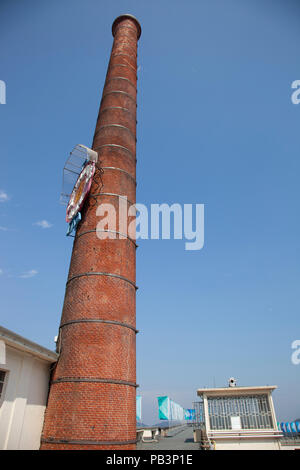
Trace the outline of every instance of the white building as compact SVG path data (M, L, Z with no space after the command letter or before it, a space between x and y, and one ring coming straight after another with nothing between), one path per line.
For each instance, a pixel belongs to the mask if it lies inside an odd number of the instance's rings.
M196 414L198 421L199 427L203 429L208 439L216 450L280 450L280 438L282 435L281 431L278 431L276 417L273 402L272 393L277 386L268 386L246 387L229 386L225 388L203 388L197 390L197 395L200 397L201 401L197 403Z
M0 326L0 449L18 450L35 450L39 449L45 409L47 400L51 364L57 361L57 354Z

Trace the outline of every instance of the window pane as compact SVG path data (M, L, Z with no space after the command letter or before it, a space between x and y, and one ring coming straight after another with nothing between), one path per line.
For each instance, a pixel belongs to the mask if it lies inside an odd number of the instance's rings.
M272 418L267 394L263 395L251 396L221 397L208 397L208 406L211 429L232 429L232 422L231 417L239 417L240 419L242 429L264 429L272 427Z

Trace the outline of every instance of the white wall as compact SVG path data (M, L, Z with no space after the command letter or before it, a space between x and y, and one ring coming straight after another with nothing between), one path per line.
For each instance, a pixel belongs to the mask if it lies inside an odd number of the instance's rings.
M7 449L34 450L39 449L45 409L48 391L50 368L49 362L44 361L29 354L18 350L6 345L6 359L5 364L0 364L0 369L8 371L0 403L0 449Z
M222 440L216 440L216 450L280 450L280 445L277 439L246 439L238 441L234 439Z
M296 445L286 445L282 446L284 445L281 446L281 450L300 450L300 445L298 444L294 444Z

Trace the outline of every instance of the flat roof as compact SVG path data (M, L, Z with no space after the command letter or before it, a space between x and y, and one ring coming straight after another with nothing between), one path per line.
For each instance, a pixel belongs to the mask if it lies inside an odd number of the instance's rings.
M3 340L5 344L10 346L21 351L31 354L38 357L51 363L57 361L58 357L57 353L46 348L17 334L12 331L0 326L0 341Z
M249 394L258 394L266 392L271 392L277 388L276 384L272 386L266 385L268 386L258 386L240 387L236 386L234 387L212 388L202 388L197 390L197 395L200 396L204 394L212 396L225 395L233 395L240 394L238 395Z

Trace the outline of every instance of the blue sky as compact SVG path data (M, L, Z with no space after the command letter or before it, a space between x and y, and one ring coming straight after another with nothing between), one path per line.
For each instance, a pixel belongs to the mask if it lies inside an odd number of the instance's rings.
M298 1L284 0L190 0L116 1L84 0L2 0L0 8L0 79L7 83L7 103L0 106L1 133L0 224L1 254L0 261L1 325L52 349L59 323L73 239L66 237L65 208L59 204L63 165L71 149L78 143L91 144L112 42L111 25L116 16L127 12L136 16L143 27L139 44L137 176L137 201L148 205L155 203L205 203L205 245L201 251L185 251L182 240L140 240L137 255L137 326L140 331L137 340L137 372L143 403L143 422L157 422L156 395L167 395L189 409L200 386L225 386L230 375L237 377L239 385L279 385L273 396L279 420L291 420L300 417L300 367L291 363L291 342L300 338L299 309L300 254L299 193L299 155L300 107L291 103L291 83L300 78L299 44L300 38L300 7Z

